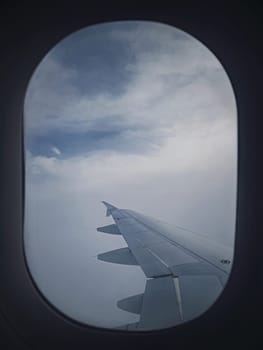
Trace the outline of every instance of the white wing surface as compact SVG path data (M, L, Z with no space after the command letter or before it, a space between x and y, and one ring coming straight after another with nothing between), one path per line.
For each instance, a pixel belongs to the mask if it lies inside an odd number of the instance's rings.
M223 289L229 275L233 253L231 249L214 242L203 236L179 227L171 228L161 222L128 209L120 209L104 201L107 211L106 216L111 215L116 224L98 228L97 230L103 232L122 235L127 243L128 247L97 255L98 259L108 262L129 265L139 265L146 276L146 286L143 294L128 297L117 302L117 306L123 310L139 314L140 318L137 323L126 325L120 328L130 330L150 330L168 328L190 320L204 313L216 300Z

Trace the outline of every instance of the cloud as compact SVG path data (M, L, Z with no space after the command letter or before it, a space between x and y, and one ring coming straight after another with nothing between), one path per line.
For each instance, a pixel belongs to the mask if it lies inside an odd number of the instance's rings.
M59 155L61 154L61 151L56 147L51 147L51 150L54 154Z
M101 36L105 35L106 28L110 33L111 41L107 42L105 46L117 41L123 46L128 46L133 58L121 66L119 70L131 72L120 93L113 93L111 88L115 80L115 76L107 76L108 89L89 94L78 85L78 78L81 73L76 67L69 67L59 61L54 53L47 55L37 69L30 82L27 93L25 104L25 118L27 127L29 147L44 154L46 145L61 139L60 134L70 137L70 143L79 145L76 149L76 154L90 150L95 150L90 142L103 130L111 130L115 133L94 146L98 148L121 150L128 152L143 152L149 150L154 143L158 146L168 136L174 133L175 129L184 125L200 120L204 120L208 123L213 123L218 117L227 119L235 113L235 105L234 98L230 84L226 74L213 54L206 49L201 43L193 39L187 34L164 25L138 22L133 29L125 30L125 26L120 25L111 30L111 25L105 26ZM118 52L113 52L111 59L118 61ZM37 146L41 139L43 146L40 150ZM105 79L103 75L98 72L98 78ZM85 51L85 47L80 46L79 50ZM90 52L91 48L87 46L86 51ZM97 85L96 81L88 83ZM80 137L84 142L79 143ZM93 62L95 71L97 66ZM118 139L115 143L115 134Z

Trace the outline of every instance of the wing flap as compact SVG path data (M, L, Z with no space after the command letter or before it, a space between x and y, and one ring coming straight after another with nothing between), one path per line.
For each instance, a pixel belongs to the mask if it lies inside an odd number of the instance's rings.
M193 276L189 275L176 278L169 276L158 278L148 279L146 285L144 294L136 295L122 300L117 303L118 307L129 312L140 314L140 321L131 325L126 325L120 328L131 330L136 330L159 329L171 327L176 325L193 319L208 310L219 296L222 290L222 286L217 276L209 275L205 275Z
M176 291L173 279L171 276L167 276L168 277L155 278L147 280L145 291L143 298L142 308L141 313L140 320L137 328L142 329L158 329L170 327L174 326L179 323L181 323L181 320L178 302L176 296Z

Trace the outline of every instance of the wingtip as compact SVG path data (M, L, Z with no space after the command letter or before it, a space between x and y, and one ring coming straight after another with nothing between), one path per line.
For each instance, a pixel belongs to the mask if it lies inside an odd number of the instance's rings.
M111 215L111 212L116 209L118 209L118 208L114 206L107 202L103 201L101 202L106 206L107 210L106 215L107 216Z
M108 208L116 208L116 209L118 208L109 203L105 201L102 201L103 204Z

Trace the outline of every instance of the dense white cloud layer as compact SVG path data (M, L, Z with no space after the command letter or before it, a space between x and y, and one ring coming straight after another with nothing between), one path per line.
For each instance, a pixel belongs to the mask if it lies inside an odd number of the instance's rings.
M106 200L117 206L133 209L177 225L207 234L224 244L233 245L235 219L237 142L236 133L236 110L233 92L226 74L214 56L198 42L182 32L166 26L141 23L135 30L112 30L111 35L114 40L122 40L128 44L135 59L123 68L133 72L132 77L121 95L113 95L111 91L90 95L81 93L72 83L72 77L79 73L64 66L51 55L44 59L31 80L25 105L26 132L36 135L56 129L80 131L93 130L99 119L115 116L116 128L123 126L119 149L106 148L87 153L83 151L70 157L60 157L64 150L51 145L54 155L33 155L28 150L26 158L26 223L25 232L26 252L32 274L42 291L58 308L76 319L100 326L111 327L134 321L139 317L119 310L115 301L144 291L145 278L139 267L126 267L104 263L97 260L95 255L126 245L121 237L112 237L96 232L96 227L109 223L110 219L105 217L105 210L100 202ZM152 149L141 149L139 153L132 150L141 139L146 140ZM129 141L130 151L122 152L122 146Z

